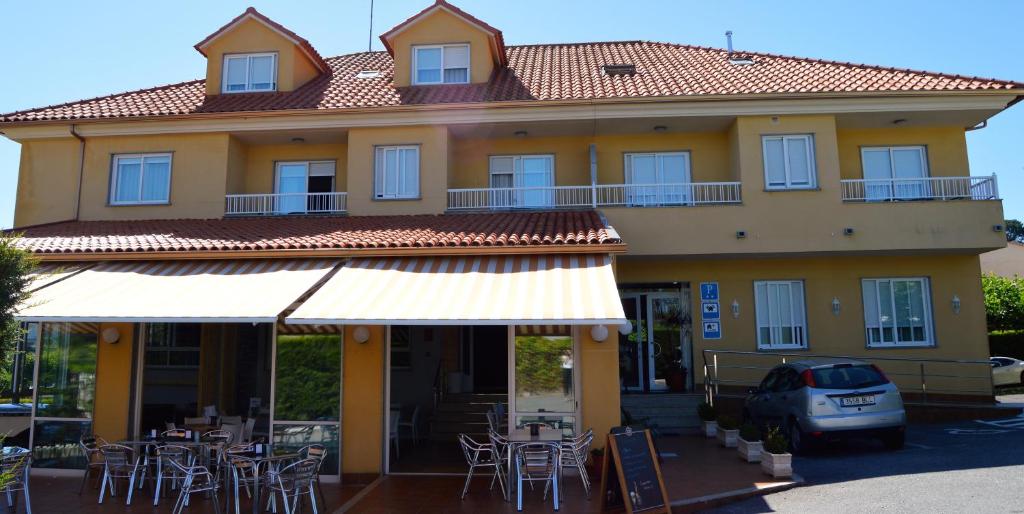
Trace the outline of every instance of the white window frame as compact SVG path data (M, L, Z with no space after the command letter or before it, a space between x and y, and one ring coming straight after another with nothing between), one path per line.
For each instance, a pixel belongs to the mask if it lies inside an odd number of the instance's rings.
M166 205L170 204L171 182L173 171L173 154L168 152L162 153L151 153L117 154L113 155L111 161L111 175L108 200L109 204L117 206L128 205ZM150 158L168 158L168 172L165 186L167 198L159 200L142 200L142 192L145 181L145 159ZM122 159L130 159L133 158L141 159L139 185L137 200L117 200L120 168L118 163Z
M813 134L794 134L790 135L762 135L762 142L763 168L764 173L765 189L777 191L782 190L808 190L817 188L817 174ZM793 184L790 166L788 141L801 139L806 142L809 180L808 184ZM769 176L769 169L767 143L773 140L778 140L782 142L785 183L781 185L772 185Z
M930 176L927 147L923 145L885 145L881 146L861 146L861 158L862 178L869 181L874 179L868 179L865 156L867 152L876 151L887 151L889 159L889 183L866 182L864 187L866 196L868 201L886 201L898 199L917 199L931 196L931 186L928 180ZM915 150L920 153L922 166L921 175L918 179L912 178L897 178L896 171L895 150Z
M420 198L421 178L421 154L419 145L379 145L374 147L374 186L373 199L378 200L407 200ZM401 188L397 188L395 193L391 194L381 190L381 186L386 183L386 166L378 160L382 155L386 157L387 151L395 151L397 156L404 150L412 150L416 152L416 190L410 193L402 194ZM398 175L395 179L397 183L403 175L404 160L400 159L395 167Z
M421 45L414 45L412 48L412 57L411 83L415 85L459 84L467 84L471 82L471 75L472 71L471 66L472 57L470 44L466 43L461 43L457 44ZM441 49L441 55L440 79L437 81L419 81L417 72L418 68L418 60L419 50L424 50L427 49ZM462 47L466 48L467 57L466 70L466 82L445 82L444 78L446 69L461 69L461 67L446 67L445 62L445 48Z
M665 151L663 152L628 152L624 154L624 179L626 184L633 187L627 187L629 206L635 206L687 205L691 203L691 189L688 184L692 183L691 165L691 156L689 151ZM635 182L633 174L633 159L644 156L654 157L655 161L655 168L656 178L654 184L642 184ZM688 185L680 187L675 183L665 181L664 162L660 157L679 156L684 158L685 166L683 183ZM635 187L637 186L656 186L654 187ZM670 185L675 186L671 188L665 187Z
M494 175L512 175L511 194L499 190L492 192L492 205L537 208L551 207L555 205L554 190L520 190L520 188L533 187L554 187L555 181L555 154L520 154L516 155L489 155L489 187L493 189L503 189L495 185ZM549 171L544 186L524 186L524 180L523 159L542 159L548 162ZM494 164L497 159L512 159L512 172L496 172ZM538 197L542 197L540 202L535 201Z
M935 347L935 342L933 326L933 308L931 300L930 280L926 277L885 277L881 278L862 278L862 305L864 309L865 340L868 348ZM899 327L896 322L895 286L895 282L916 282L920 284L923 304L923 326L925 337L923 341L899 341ZM881 338L881 329L886 327L882 326L881 299L878 286L878 282L890 282L890 296L887 300L890 306L893 317L891 327L893 331L891 342L882 341L873 342L869 331L874 328L879 329ZM876 317L879 321L878 325L869 324L866 300L866 292L865 285L869 282L875 282L875 295Z
M309 193L309 178L312 176L328 176L326 175L311 175L311 167L316 164L331 164L335 171L330 175L332 185L331 190L334 191L335 187L337 169L335 160L309 160L307 161L279 161L275 162L274 193L280 195L280 171L282 166L297 165L303 165L305 169L306 188L304 192Z
M276 52L261 52L257 53L247 53L223 54L222 70L221 92L226 94L254 92L272 92L277 91L278 79L278 57ZM253 57L268 57L272 57L272 77L271 88L267 89L256 89L252 86L250 74L251 64L250 62ZM245 89L232 91L228 89L228 61L231 59L245 59L246 63L245 68L246 72Z
M807 300L803 280L759 280L754 282L754 311L756 322L755 326L758 350L806 349L808 345L807 315L806 308ZM779 326L774 326L772 322L774 310L778 309L778 305L773 303L770 294L770 289L765 290L768 297L768 304L765 308L769 318L764 320L758 307L758 289L761 285L767 288L771 286L784 286L789 287L790 303L790 320L794 320L799 315L800 323L793 322L791 328L791 339L794 343L786 344L775 341L776 337L781 340L782 323L779 317ZM761 328L770 328L770 336L768 341L763 340ZM795 289L799 291L800 305L796 305L793 293Z

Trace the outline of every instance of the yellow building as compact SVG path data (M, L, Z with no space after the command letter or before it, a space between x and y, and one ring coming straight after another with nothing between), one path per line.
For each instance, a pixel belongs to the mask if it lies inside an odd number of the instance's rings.
M990 401L985 324L978 254L1005 246L996 176L970 174L965 134L1022 97L1023 83L641 41L506 46L500 30L440 0L380 37L387 50L324 58L303 38L251 8L195 46L209 63L203 79L0 116L0 133L22 145L15 220L21 244L45 261L31 302L18 313L29 328L18 365L23 378L11 401L25 416L5 417L44 468L81 466L72 448L84 432L112 439L137 438L172 425L222 423L242 437L267 439L288 448L318 442L329 447L328 475L443 471L453 464L423 456L431 445L454 445L457 432L484 434L488 423L518 425L539 420L571 433L607 431L629 417L650 417L665 430L692 429L691 410L707 384L721 392L746 387L783 359L817 355L852 356L878 363L912 400Z

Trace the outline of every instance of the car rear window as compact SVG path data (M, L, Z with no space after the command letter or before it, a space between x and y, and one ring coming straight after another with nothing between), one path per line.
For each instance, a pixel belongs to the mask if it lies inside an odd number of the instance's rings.
M817 388L828 389L853 389L880 385L888 382L886 378L870 365L838 365L833 367L812 369L813 374Z

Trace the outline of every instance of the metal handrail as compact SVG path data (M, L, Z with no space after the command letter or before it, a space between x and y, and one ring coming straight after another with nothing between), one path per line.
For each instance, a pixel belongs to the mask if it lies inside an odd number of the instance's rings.
M325 193L284 193L262 194L231 194L225 195L225 215L266 215L343 213L347 211L347 192L329 192Z
M990 371L983 376L970 374L954 375L939 373L929 373L926 369L926 364L941 365L970 365L984 366L986 370L991 370L989 360L923 358L872 356L833 355L790 352L759 352L735 350L725 350L703 349L702 353L704 378L705 398L708 403L714 404L714 397L719 395L719 385L754 385L748 380L723 379L720 371L735 369L768 371L777 364L766 366L744 365L724 365L719 362L719 356L741 356L778 359L778 364L786 363L788 359L802 360L819 358L834 359L849 359L870 362L895 362L917 364L916 373L886 371L886 375L892 377L915 377L917 384L917 392L921 394L922 403L927 404L938 403L929 398L929 393L976 395L991 395L994 388ZM948 378L964 380L986 380L988 389L937 389L929 387L928 382L930 378Z
M999 200L997 177L995 174L989 176L935 177L868 179L841 179L841 197L843 202L883 202L929 200Z
M635 207L696 206L703 205L736 204L742 203L741 182L694 182L688 183L630 184L600 184L557 186L534 186L448 189L448 210L487 209L573 208L586 207L613 207L618 206Z

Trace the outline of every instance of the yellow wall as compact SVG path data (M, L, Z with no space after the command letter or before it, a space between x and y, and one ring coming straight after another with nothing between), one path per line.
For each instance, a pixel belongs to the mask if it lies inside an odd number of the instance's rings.
M133 366L132 357L134 325L130 323L100 323L100 333L107 328L116 328L121 333L118 342L114 344L104 342L101 336L98 341L97 370L95 399L93 419L94 427L94 434L109 441L123 440L127 436L132 370Z
M248 192L245 188L248 170L248 147L238 139L230 136L228 145L226 193L235 193Z
M352 129L348 135L348 162L347 169L348 203L349 213L353 215L436 214L444 212L447 206L448 149L449 139L447 126L416 126L418 127ZM381 145L420 145L420 198L409 200L374 200L374 159L375 147Z
M207 68L206 93L210 95L221 94L223 54L272 52L277 53L278 91L292 91L317 76L319 72L314 65L297 46L275 31L258 21L247 19L225 34L214 40L212 44L206 48Z
M344 338L343 370L342 457L342 473L381 473L383 441L384 353L385 326L370 326L370 339L364 343L356 343L352 335L354 326L346 326Z
M577 337L579 341L579 356L578 373L580 373L581 396L581 427L593 429L595 434L607 434L612 427L621 425L618 347L616 335L617 327L609 327L609 338L603 342L594 342L590 334L592 326L582 326L577 328ZM595 447L604 447L604 437L596 437L593 443Z
M978 257L974 255L947 255L941 256L846 257L775 259L661 260L632 261L620 258L616 269L618 284L630 284L678 281L689 282L693 292L703 280L719 282L723 339L705 341L697 324L694 331L695 380L701 381L701 349L756 351L756 323L753 287L754 280L804 280L809 353L874 357L897 357L984 360L988 357L987 336ZM930 279L931 299L936 346L931 348L866 349L861 278L926 277ZM935 383L935 390L952 385L987 389L987 369L961 370L958 374L975 374L986 378L981 380ZM904 390L918 383L913 377L893 377ZM917 373L902 365L883 364L892 373ZM699 295L693 294L693 308L695 324L699 321ZM956 315L951 308L954 294L961 299L961 311ZM734 299L740 304L740 316L733 319L730 307ZM832 298L839 298L841 308L838 317L832 313ZM760 359L760 365L777 364L779 359Z
M963 127L918 127L875 129L841 129L837 131L839 148L840 167L843 179L864 179L861 158L861 147L875 146L921 145L926 147L929 173L931 177L970 176L965 133Z
M293 161L330 160L335 161L335 190L341 192L347 191L347 144L342 143L334 144L295 144L273 145L251 145L247 147L244 181L240 189L230 191L236 193L270 193L274 191L275 163L283 161Z
M78 183L79 161L79 141L70 137L65 139L26 141L21 144L21 151L14 221L14 228L73 219L75 215L75 206Z
M412 45L470 43L470 66L471 82L476 83L486 82L492 73L494 65L489 39L486 33L444 10L437 10L408 27L393 38L390 43L394 51L394 84L399 87L410 86L413 62L412 55Z
M162 136L98 137L87 139L81 210L81 220L114 219L163 219L186 218L214 218L223 216L228 164L229 135L221 133ZM113 154L172 152L170 205L108 206L112 159Z

